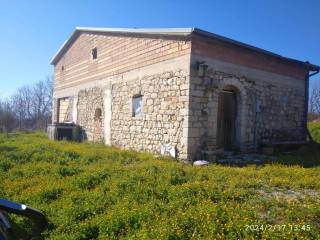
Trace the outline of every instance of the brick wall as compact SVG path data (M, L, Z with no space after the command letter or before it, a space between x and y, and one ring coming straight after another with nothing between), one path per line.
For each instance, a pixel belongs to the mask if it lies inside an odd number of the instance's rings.
M184 55L189 54L191 50L191 45L189 40L185 37L162 37L152 36L144 37L140 36L108 34L107 35L101 34L80 33L78 37L67 50L60 60L56 63L54 72L55 78L55 82L54 87L56 91L81 84L93 80L102 79L110 76L117 75L135 69L178 57ZM98 56L95 60L92 59L91 50L97 47Z
M225 42L218 40L205 38L200 36L192 36L192 54L199 55L220 60L253 68L283 75L293 77L298 79L305 80L306 75L308 74L308 70L304 68L297 63L291 63L283 60L244 48Z

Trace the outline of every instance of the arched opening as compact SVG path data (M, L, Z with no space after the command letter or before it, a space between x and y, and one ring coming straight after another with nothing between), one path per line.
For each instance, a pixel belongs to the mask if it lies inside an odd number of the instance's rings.
M239 121L239 93L238 89L233 86L226 86L219 92L218 103L217 130L217 145L225 150L230 151L239 149L239 135L240 131L239 126L240 126Z
M97 121L101 120L102 112L101 108L97 108L95 111L95 113L94 117L95 121Z

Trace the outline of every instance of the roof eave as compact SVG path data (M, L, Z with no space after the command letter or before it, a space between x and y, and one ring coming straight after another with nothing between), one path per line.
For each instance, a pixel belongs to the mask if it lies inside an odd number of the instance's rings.
M309 71L320 71L320 66L314 65L315 64L305 63L309 68Z
M155 35L153 34L173 35L184 35L189 34L194 31L194 28L104 28L84 27L76 27L76 30L80 31L91 32L100 32L121 33L137 33Z

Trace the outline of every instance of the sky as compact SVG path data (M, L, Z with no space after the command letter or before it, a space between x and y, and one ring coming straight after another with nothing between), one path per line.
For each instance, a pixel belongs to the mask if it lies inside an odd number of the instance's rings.
M77 26L92 27L114 27L127 28L134 27L143 28L196 27L292 58L320 65L320 0L270 0L266 1L248 0L163 0L154 1L150 0L116 0L112 1L86 0L53 0L19 0L0 0L0 96L7 97L14 93L17 88L39 81L53 75L53 68L49 62L52 57ZM320 81L320 74L312 78L312 83Z

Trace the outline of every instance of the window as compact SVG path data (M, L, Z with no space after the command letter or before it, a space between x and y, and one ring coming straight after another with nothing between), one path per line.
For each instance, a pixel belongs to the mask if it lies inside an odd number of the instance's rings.
M61 68L61 71L64 71L65 69L65 67L63 65Z
M97 48L93 48L91 52L92 54L92 59L97 59Z
M141 116L141 111L142 99L142 95L136 95L138 96L134 96L132 100L133 112L133 117L137 117Z

